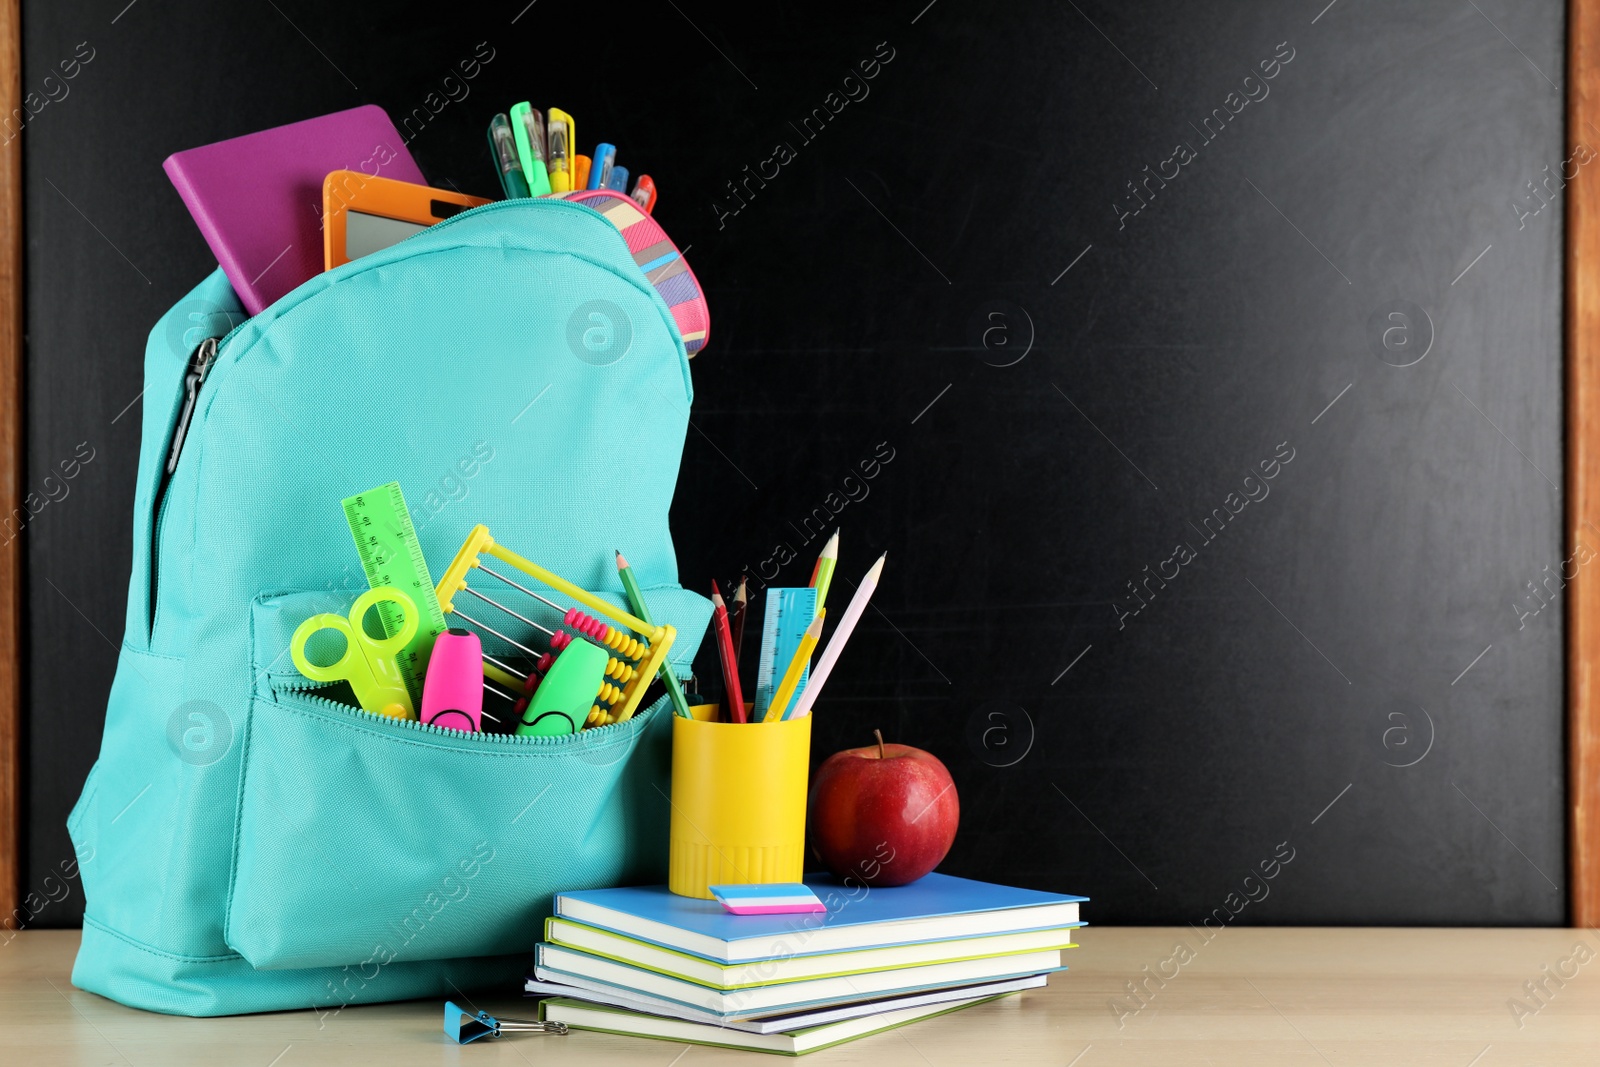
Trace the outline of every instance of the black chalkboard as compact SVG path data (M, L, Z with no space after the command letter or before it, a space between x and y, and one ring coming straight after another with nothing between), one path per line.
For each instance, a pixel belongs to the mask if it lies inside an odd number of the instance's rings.
M369 101L406 121L411 150L434 183L494 195L483 135L488 115L526 97L566 108L660 185L659 219L688 252L714 311L674 515L683 581L700 589L740 572L801 585L828 530L844 527L839 603L875 555L891 552L885 580L816 717L816 757L884 735L940 754L958 782L964 826L944 871L1091 895L1094 922L1549 924L1565 920L1562 578L1589 558L1564 558L1561 533L1560 178L1588 160L1562 148L1563 8L1559 2L1067 3L766 6L493 4L211 4L190 0L25 3L25 88L46 102L25 122L29 488L47 502L23 529L28 570L27 891L71 855L62 824L93 759L124 616L144 334L212 262L159 164L172 151ZM78 891L30 917L34 925L75 924L83 902ZM471 80L457 64L491 51Z

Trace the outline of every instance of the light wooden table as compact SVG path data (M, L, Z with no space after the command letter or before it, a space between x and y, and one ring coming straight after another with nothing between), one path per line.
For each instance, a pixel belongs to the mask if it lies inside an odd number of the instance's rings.
M1226 930L1205 945L1191 928L1088 928L1069 955L1071 971L1053 977L1049 987L816 1053L806 1063L930 1067L1023 1063L1070 1067L1225 1065L1472 1067L1600 1065L1600 938L1594 931L1241 928ZM756 1054L576 1032L568 1036L516 1035L455 1047L441 1032L442 1000L348 1009L322 1022L310 1011L214 1019L174 1018L132 1010L71 987L69 975L76 931L25 931L0 948L0 1063L22 1067L57 1064L180 1067L191 1064L293 1067L316 1064L362 1064L387 1067L427 1064L680 1067L780 1061ZM1108 1003L1119 996L1132 1012L1123 983L1141 978L1144 966L1173 975L1139 1011L1119 1018ZM503 1017L531 1017L530 1005L512 995L485 999L477 1006ZM1522 983L1544 980L1543 1006L1530 998ZM1574 975L1561 986L1545 978L1545 966ZM1179 967L1173 949L1181 939L1192 956ZM1528 1008L1519 1020L1507 1005L1514 997ZM1572 958L1578 943L1588 945L1587 963Z

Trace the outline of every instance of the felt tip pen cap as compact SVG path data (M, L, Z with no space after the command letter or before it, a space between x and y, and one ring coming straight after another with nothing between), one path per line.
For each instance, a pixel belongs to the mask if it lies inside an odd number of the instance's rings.
M625 195L629 173L628 168L613 163L604 188L621 193Z
M615 159L615 146L608 143L599 143L594 150L587 188L596 190L608 188L611 170Z
M527 140L528 152L531 161L544 162L547 152L544 116L538 109L527 107L519 115L522 131Z
M520 198L529 196L529 190L520 161L511 125L504 113L493 116L488 131L489 142L495 161L503 192L507 198Z
M652 212L656 202L657 196L656 185L648 174L642 174L638 178L630 195L639 206L648 214Z
M571 164L575 151L576 140L575 123L570 115L557 108L550 108L546 114L547 146L546 164L552 192L560 193L573 191Z
M541 112L524 101L513 106L510 113L509 122L530 195L541 196L548 194L550 190L546 161L548 153L544 118Z
M556 120L549 123L548 130L548 155L546 159L546 167L553 193L570 191L568 129L564 122Z

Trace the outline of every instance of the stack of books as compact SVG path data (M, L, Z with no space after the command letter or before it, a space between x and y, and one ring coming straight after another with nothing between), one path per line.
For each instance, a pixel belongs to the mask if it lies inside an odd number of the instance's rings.
M1061 969L1085 898L1007 887L932 873L908 886L876 889L813 875L805 880L829 910L820 914L733 915L716 902L672 895L664 886L593 890L558 895L525 990L542 999L539 1018L579 1029L797 1055L1046 984L1048 974Z

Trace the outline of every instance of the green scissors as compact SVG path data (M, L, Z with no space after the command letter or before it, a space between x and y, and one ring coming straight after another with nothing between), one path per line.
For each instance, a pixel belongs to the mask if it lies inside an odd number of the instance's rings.
M394 586L381 586L370 590L357 598L347 617L329 613L317 614L305 620L296 630L291 640L291 653L294 664L305 677L322 682L348 681L362 708L370 712L402 719L417 719L415 708L404 683L397 658L418 628L419 614L411 598ZM405 620L398 634L381 640L368 636L363 627L363 620L371 607L383 602L394 602L402 607ZM305 655L305 647L310 637L324 630L336 630L345 637L345 651L339 660L327 666L314 665Z

